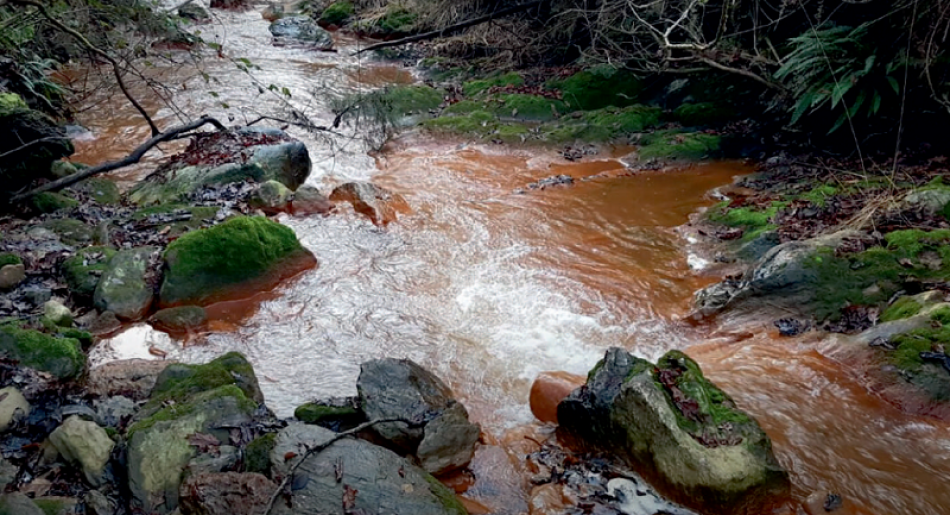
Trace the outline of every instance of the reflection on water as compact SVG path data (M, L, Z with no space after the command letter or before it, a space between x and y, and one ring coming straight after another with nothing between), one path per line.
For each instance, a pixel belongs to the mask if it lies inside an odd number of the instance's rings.
M686 244L674 229L711 201L704 193L751 169L739 163L707 163L683 170L630 175L618 159L631 149L608 149L582 163L568 163L550 151L438 141L409 133L372 157L356 136L314 136L290 130L308 144L315 170L308 182L325 190L346 180L372 180L404 196L412 211L382 230L347 209L328 217L282 217L320 261L320 266L287 283L262 302L256 312L232 308L211 334L183 343L143 326L134 328L92 350L93 362L136 357L204 361L230 350L242 351L255 363L268 404L283 416L311 397L354 394L359 362L381 356L410 357L444 377L495 439L531 420L527 394L538 372L557 369L584 375L609 346L619 346L652 360L671 348L688 348L712 378L763 423L783 464L790 469L799 501L815 490L838 492L865 514L943 513L949 505L950 437L945 423L907 417L869 392L861 378L850 375L832 341L774 338L762 327L742 328L739 337L712 339L706 331L677 321L687 311L692 293L712 279L692 273ZM412 80L406 69L358 60L351 51L355 42L343 40L339 53L314 53L301 48L270 46L266 23L253 11L246 13L217 12L221 24L203 28L205 37L220 42L229 54L251 59L258 85L287 85L295 105L320 123L329 123L328 96ZM283 100L258 87L230 61L213 57L201 64L210 81L192 68L160 66L150 72L170 84L177 108L241 122L266 109L280 110ZM80 120L97 136L78 143L77 161L94 162L120 157L149 136L145 127L120 99L93 99ZM508 442L480 449L475 465L476 479L467 495L475 507L525 506L528 488L517 462L506 462L503 450L515 447ZM529 183L558 173L574 176L575 186L515 193ZM171 145L150 154L149 162L118 177L132 181L179 147ZM165 127L176 122L176 110L148 96L148 107Z

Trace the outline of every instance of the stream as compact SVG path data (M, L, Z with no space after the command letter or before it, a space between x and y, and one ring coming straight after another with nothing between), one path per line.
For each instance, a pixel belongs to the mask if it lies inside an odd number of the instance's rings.
M702 263L677 228L714 200L708 192L753 169L741 162L705 162L676 171L627 173L619 158L633 149L613 147L577 162L568 162L553 149L523 148L440 139L408 130L373 153L352 128L339 135L313 135L290 127L287 131L307 144L314 167L308 182L325 191L350 180L370 180L403 196L412 210L385 228L377 228L346 206L333 216L279 217L317 257L320 266L249 302L236 304L213 333L188 341L175 340L146 326L134 326L92 350L93 363L134 357L156 359L149 349L160 349L171 359L198 363L235 349L252 360L269 406L280 416L290 416L297 405L315 398L354 394L360 362L379 357L409 357L447 381L491 438L473 461L474 481L466 495L496 513L527 513L530 488L521 464L504 452L535 421L528 406L528 392L537 373L558 370L584 375L612 345L653 361L669 349L687 349L709 376L760 422L773 441L777 457L791 473L797 503L813 492L836 492L847 500L847 513L888 515L950 513L950 431L946 422L908 416L870 391L867 380L849 369L835 340L813 332L797 338L780 338L768 320L753 324L720 320L718 328L684 323L694 291L717 279L701 271ZM238 123L281 108L280 97L265 89L271 84L289 88L292 102L319 123L332 123L331 98L388 85L418 81L410 68L351 55L362 42L340 35L336 52L318 52L302 47L273 45L259 6L245 13L214 11L215 23L199 27L205 40L220 42L225 54L248 59L259 68L251 71L264 93L230 60L208 56L196 69L182 52L146 71L170 87L169 96L184 114L207 114ZM78 119L90 132L77 139L75 161L93 163L121 157L149 136L147 127L115 92L101 90L87 99ZM173 144L151 153L144 163L113 175L126 187L182 146ZM138 84L136 90L162 127L178 123L176 112ZM516 193L528 183L560 173L574 177L575 185ZM79 70L68 76L76 82L106 70Z

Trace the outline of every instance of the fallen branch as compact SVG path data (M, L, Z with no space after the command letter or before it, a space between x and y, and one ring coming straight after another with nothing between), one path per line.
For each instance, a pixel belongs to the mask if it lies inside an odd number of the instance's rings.
M118 61L105 51L100 49L92 44L79 32L67 26L51 14L42 3L32 0L9 0L11 4L30 6L35 7L41 14L47 20L61 31L71 36L82 44L85 48L106 60L111 64L117 84L124 95L146 121L151 129L153 137L160 134L158 127L142 106L131 94L128 89L122 76Z
M358 55L364 52L402 45L414 42L444 37L459 31L506 16L528 10L551 0L537 0L527 3L500 10L488 15L463 22L438 30L403 38L396 40L374 44L357 51L354 55Z
M65 137L55 136L57 137L46 137L34 140L20 146L9 151L0 154L0 159L5 158L12 155L24 150L34 145L46 142L57 141L69 141L69 138Z
M163 133L159 133L138 147L130 154L121 160L104 163L43 185L27 192L15 195L9 201L14 202L19 202L40 193L59 190L95 175L131 165L139 162L150 149L162 142L177 138L181 134L197 129L207 124L214 125L220 132L228 129L217 120L208 116L204 116L190 123L172 128Z
M398 418L388 418L375 420L364 423L349 430L338 433L327 441L312 447L308 446L306 451L291 468L283 479L270 498L261 515L269 515L276 501L292 479L296 471L305 460L310 456L314 454L319 453L338 441L355 435L380 423L402 422L411 426L417 426L423 424L416 424L404 419Z

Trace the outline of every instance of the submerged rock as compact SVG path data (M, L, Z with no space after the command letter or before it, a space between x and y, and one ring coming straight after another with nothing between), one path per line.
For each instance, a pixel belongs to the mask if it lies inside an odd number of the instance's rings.
M428 472L439 474L463 467L471 461L480 431L479 426L468 421L467 411L453 396L451 391L440 379L412 361L387 358L362 363L357 386L363 411L369 420L399 418L412 423L394 422L377 424L373 428L381 437L402 449L417 456Z
M737 408L731 398L706 379L696 363L681 352L673 351L661 358L656 365L634 357L619 349L610 349L605 357L590 373L587 384L577 390L558 407L558 419L563 431L592 445L619 451L631 464L648 477L654 478L667 495L695 508L716 513L732 513L758 509L787 494L789 486L788 476L774 457L769 439L756 421Z
M302 246L291 229L262 217L235 217L220 225L191 232L172 242L165 251L165 274L159 295L162 306L172 306L185 304L204 305L240 294L246 295L254 293L255 289L273 286L281 280L313 265L316 261L312 254Z
M114 443L105 430L94 422L84 420L75 415L66 419L63 424L50 434L50 442L59 454L66 460L72 462L78 462L82 469L86 479L92 486L98 486L102 483L105 470L111 455Z
M321 50L329 50L333 48L333 40L331 34L320 26L308 16L300 15L280 18L275 21L270 25L269 29L272 35L276 38L282 38L291 39L311 44Z
M467 513L453 492L422 470L391 451L362 440L341 439L320 452L304 457L301 447L283 447L279 443L272 455L273 467L286 467L286 453L294 449L302 462L295 471L292 489L292 508L283 502L277 502L272 511L273 515L344 515L354 513L385 513L395 515L463 515ZM304 441L310 445L326 442L334 436L333 432L319 427L301 424L309 434ZM292 442L292 438L278 437L278 441ZM281 432L290 431L293 425Z
M351 204L356 212L368 217L375 225L386 225L396 220L398 211L405 209L405 200L383 188L367 182L350 182L335 188L328 199L335 202L347 202Z
M141 247L133 249L120 251L111 259L96 287L93 297L94 305L101 311L113 311L120 319L131 320L141 319L148 311L154 300L154 286L148 281L149 263L153 254L160 250L156 247Z

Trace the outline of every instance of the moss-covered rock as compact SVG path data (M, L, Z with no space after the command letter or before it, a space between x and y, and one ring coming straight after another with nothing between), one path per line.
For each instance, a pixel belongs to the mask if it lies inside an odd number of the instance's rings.
M567 112L567 105L562 101L541 96L524 94L502 94L494 97L493 101L489 103L493 112L500 117L534 121L546 121L554 119Z
M57 235L63 243L70 245L83 245L91 243L93 239L93 228L79 220L71 219L52 219L44 222L41 226Z
M74 174L78 172L78 169L71 162L60 160L56 160L51 165L51 175L57 179L66 177Z
M178 203L170 203L152 206L138 210L132 216L132 220L138 223L157 226L168 229L167 234L169 238L177 238L187 232L198 229L214 219L220 208L212 206L190 206Z
M316 260L299 242L291 229L262 217L236 217L220 225L191 232L172 242L165 252L165 276L161 287L160 300L164 306L187 304L203 305L247 289L250 283L273 284L313 264Z
M64 261L61 267L62 273L71 292L75 295L86 298L92 297L102 275L108 267L109 262L116 253L114 248L101 246L93 246L80 249L76 255Z
M257 403L262 403L264 399L252 366L241 353L231 352L203 365L172 364L165 368L159 376L151 393L148 407L158 407L169 401L179 403L195 394L228 385L238 386L247 398Z
M270 453L274 449L276 442L276 433L268 433L252 440L247 446L245 450L245 472L254 472L268 475L270 471Z
M71 188L71 190L75 191L87 196L96 202L103 205L114 205L119 203L121 199L121 195L115 182L105 178L97 177L92 177L81 182Z
M397 4L390 4L383 16L376 21L375 27L382 35L391 36L407 34L414 30L418 18L417 14Z
M687 127L704 126L712 125L722 123L735 116L734 110L728 107L709 102L703 102L701 103L684 103L675 109L673 115L675 119Z
M150 271L149 266L152 257L159 249L155 247L138 247L116 253L109 261L97 285L93 295L93 304L101 311L110 311L123 320L138 320L145 316L153 303L155 295L154 288L148 277Z
M347 1L340 2L335 2L329 5L322 13L319 19L322 24L341 26L343 25L354 15L355 11L353 4Z
M75 208L79 205L78 201L59 193L53 192L43 192L33 196L30 200L30 207L36 212L42 214L48 214L63 210Z
M2 325L0 329L0 351L8 357L16 360L25 366L49 373L61 379L73 378L81 374L85 367L86 359L82 351L78 340L70 338L59 338L31 329L24 329L11 325Z
M163 309L155 313L149 320L158 329L174 333L182 333L199 329L204 326L207 321L207 314L204 308L197 306L180 306L176 307Z
M634 75L627 71L604 65L585 70L563 79L555 79L548 82L547 87L561 91L563 100L569 104L572 109L593 110L610 106L623 107L637 103L640 94L643 88L640 80Z
M564 400L558 410L558 421L562 428L594 445L620 452L630 463L674 499L703 511L731 513L757 513L789 492L788 476L774 457L768 437L755 420L737 408L730 397L704 377L698 365L683 353L674 351L663 356L654 367L618 349L612 349L590 375L587 383Z
M503 87L510 86L519 87L525 84L523 77L519 74L515 72L508 73L467 82L463 86L463 91L466 96L471 97L478 96L489 91L492 87Z
M320 426L337 432L351 428L365 421L365 417L359 406L359 400L355 398L344 398L340 399L332 399L321 401L308 402L296 408L294 415L297 419L303 422Z
M640 159L676 159L695 160L717 156L720 151L721 139L720 135L696 132L659 131L653 134L643 138L638 152Z
M262 210L264 213L273 214L290 210L291 204L293 197L293 192L279 182L273 181L267 181L260 185L248 198L248 205L253 208Z

